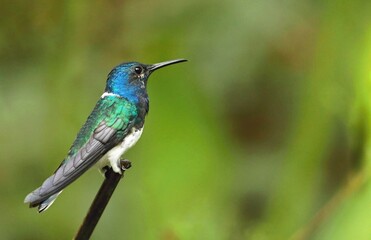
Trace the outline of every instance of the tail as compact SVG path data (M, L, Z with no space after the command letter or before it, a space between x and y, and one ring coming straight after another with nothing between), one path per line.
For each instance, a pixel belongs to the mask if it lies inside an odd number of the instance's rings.
M29 203L29 208L38 207L38 212L40 213L46 210L51 206L58 196L62 191L60 191L52 195L46 199L41 201L39 201L40 197L36 194L37 192L37 190L34 191L27 195L24 201L24 203Z

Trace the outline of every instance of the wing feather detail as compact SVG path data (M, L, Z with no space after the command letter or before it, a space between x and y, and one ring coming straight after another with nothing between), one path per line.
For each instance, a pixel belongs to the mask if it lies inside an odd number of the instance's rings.
M44 182L41 187L40 187L31 193L27 196L25 201L31 203L31 206L36 206L45 200L50 196L58 192L64 188L80 176L93 165L107 152L107 147L99 141L93 138L91 138L87 144L73 157L69 159L61 167L57 169L55 173L47 179ZM83 158L81 153L84 151L88 152Z
M86 123L80 131L67 157L61 164L54 174L45 180L41 186L26 196L25 202L30 204L30 207L34 207L39 205L53 195L59 192L79 177L107 153L112 148L122 141L123 138L132 127L135 121L133 106L130 111L124 111L126 108L120 105L131 104L126 101L116 103L114 99L112 102L105 106L100 102L97 103L96 110L89 117ZM84 136L90 132L90 139L84 140ZM97 124L93 124L98 118L103 119ZM97 113L101 113L100 117Z

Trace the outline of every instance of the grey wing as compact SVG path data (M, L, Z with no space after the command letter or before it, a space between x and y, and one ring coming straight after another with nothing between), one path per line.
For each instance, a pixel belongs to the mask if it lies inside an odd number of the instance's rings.
M39 205L39 204L60 191L75 180L93 165L107 152L121 140L115 137L117 130L106 125L103 121L96 129L91 137L87 142L74 156L69 158L56 170L54 174L45 180L41 187L38 188L26 196L25 203L29 203L31 208ZM127 127L124 129L127 131Z

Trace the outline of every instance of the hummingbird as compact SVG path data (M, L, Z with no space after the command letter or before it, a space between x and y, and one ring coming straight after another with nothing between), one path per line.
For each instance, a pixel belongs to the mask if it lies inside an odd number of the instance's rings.
M30 208L38 207L38 211L42 212L48 209L62 191L65 188L79 177L91 167L96 164L103 174L107 168L111 168L115 172L121 174L121 169L119 163L121 156L138 141L142 134L144 126L145 118L149 110L149 100L147 92L147 82L149 77L154 71L166 66L187 61L184 59L178 59L150 65L134 62L123 63L115 67L108 75L105 90L95 106L95 107L80 130L67 155L56 170L53 175L46 179L41 186L26 196L24 202L29 204Z

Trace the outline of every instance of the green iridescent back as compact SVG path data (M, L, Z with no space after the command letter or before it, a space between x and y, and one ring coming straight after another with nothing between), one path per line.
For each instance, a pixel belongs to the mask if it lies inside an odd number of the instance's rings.
M74 156L88 141L93 134L94 131L103 120L106 126L116 129L118 131L116 135L120 139L116 139L119 141L123 139L125 130L129 123L133 121L137 115L137 109L134 103L129 102L127 99L115 96L106 96L106 97L99 99L92 113L91 113L83 127L82 127L69 151L68 155L65 161L69 158Z

